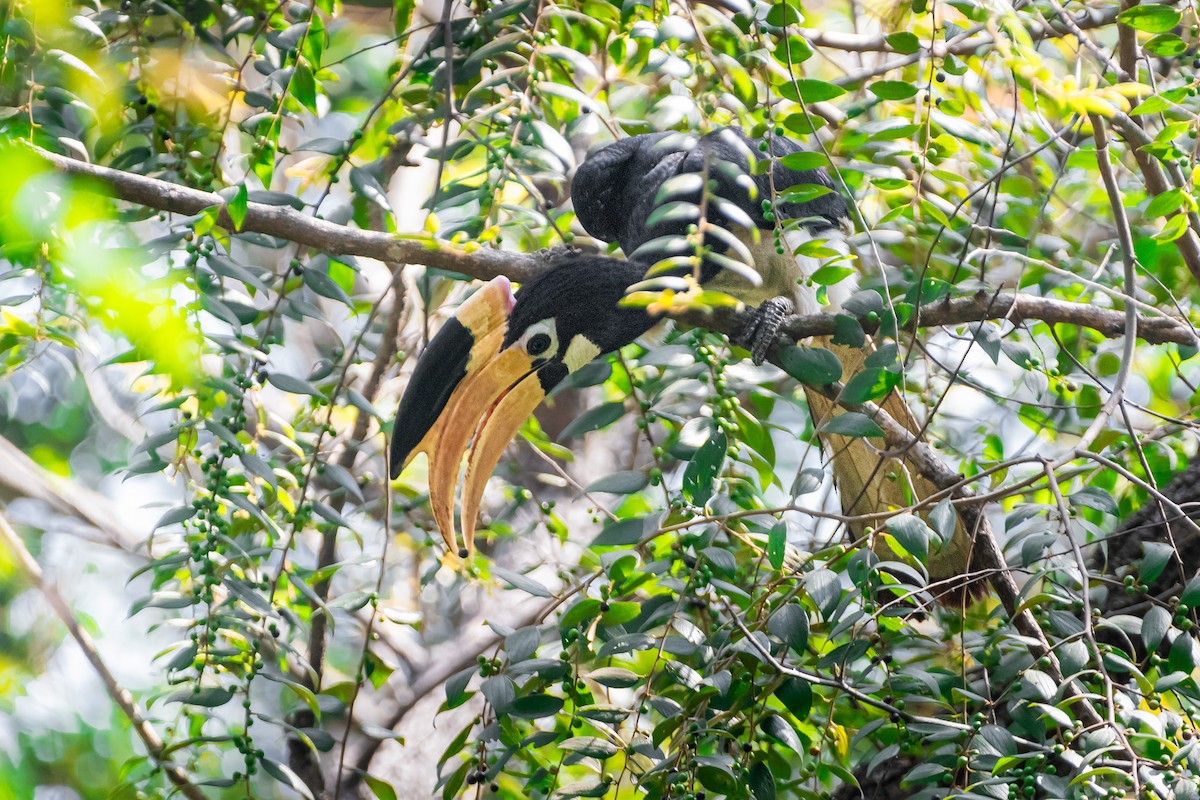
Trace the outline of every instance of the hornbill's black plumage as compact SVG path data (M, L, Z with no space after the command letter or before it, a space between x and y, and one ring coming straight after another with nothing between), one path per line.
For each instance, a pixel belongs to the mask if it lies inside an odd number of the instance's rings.
M704 286L720 289L758 307L741 339L760 362L773 342L780 323L793 306L806 314L820 310L814 290L803 281L821 261L794 254L805 241L823 237L845 253L843 233L849 226L847 206L824 170L797 171L784 167L780 159L802 149L787 138L753 139L730 127L703 136L669 133L634 136L603 147L581 164L573 181L572 198L579 222L595 238L619 244L631 260L579 255L523 286L514 299L507 281L498 278L469 298L427 347L401 401L389 458L393 478L418 451L430 453L430 503L447 546L465 556L471 549L479 503L488 477L517 428L552 388L575 369L638 338L658 321L645 310L619 305L629 288L643 279L649 266L678 255L676 274L694 273ZM934 493L937 488L895 459L883 457L865 440L823 434L847 517L902 508ZM971 540L961 528L929 567L932 580L962 575ZM466 547L459 550L453 524L454 492L462 456L473 438L463 487L461 519ZM810 409L818 424L839 412L834 401L806 386ZM903 399L895 392L881 402L885 409L912 430L919 429ZM859 368L866 352L827 344L837 353L848 376ZM771 201L791 186L822 186L803 203ZM836 308L855 284L847 280L829 291L828 303ZM851 528L859 536L867 529L858 523ZM702 230L703 249L697 250L697 232Z
M606 242L618 242L628 257L636 260L639 247L664 237L682 238L693 220L675 217L651 219L666 200L658 195L668 180L682 176L709 176L709 195L734 205L737 218L730 218L733 210L723 203L714 203L706 210L705 219L725 230L742 228L747 219L769 239L776 225L766 217L763 203L796 186L815 185L830 191L805 202L778 202L771 212L782 220L798 220L803 228L814 233L847 228L850 220L845 201L823 169L797 171L784 167L780 159L804 151L795 141L779 136L764 140L752 139L739 129L727 128L702 136L670 132L634 136L607 145L585 160L572 180L572 199L578 219L589 234ZM670 201L700 204L704 198L700 180L669 194ZM711 260L703 266L702 283L715 278L721 268ZM770 170L754 172L750 167L750 159L771 160ZM711 243L723 250L719 240Z

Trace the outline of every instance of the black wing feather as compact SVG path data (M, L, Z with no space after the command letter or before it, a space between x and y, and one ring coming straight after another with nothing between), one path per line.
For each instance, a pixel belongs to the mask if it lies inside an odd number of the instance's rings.
M687 234L688 220L661 220L651 227L647 223L658 204L658 193L667 180L678 175L702 174L707 163L709 179L715 182L715 196L734 204L758 229L769 230L774 226L763 217L762 200L771 197L772 182L776 193L800 184L816 184L831 188L831 192L803 203L786 203L776 208L782 219L799 219L814 232L840 225L848 216L847 204L823 169L800 171L784 168L778 160L773 162L772 174L751 175L751 157L766 157L763 142L776 159L804 150L799 143L785 137L751 138L738 128L724 128L699 137L671 132L638 135L607 145L594 153L578 169L573 182L572 196L577 217L587 232L601 241L618 242L629 258L645 243L663 236L683 237ZM707 218L724 228L734 222L717 207L710 207ZM700 190L673 195L670 199L700 203ZM712 241L713 247L723 250L719 242Z

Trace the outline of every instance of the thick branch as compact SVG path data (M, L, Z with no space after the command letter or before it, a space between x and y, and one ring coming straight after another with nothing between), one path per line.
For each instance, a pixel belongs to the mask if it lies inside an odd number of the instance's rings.
M1031 320L1089 328L1113 339L1124 335L1126 323L1125 312L1022 293L1003 293L995 295L978 293L970 297L939 301L922 306L907 329L958 325L987 320L1005 320L1015 323ZM1139 316L1137 320L1137 337L1151 344L1172 343L1191 346L1200 345L1200 339L1191 324L1174 317L1153 317ZM793 342L816 336L830 336L836 333L836 320L833 314L817 313L790 317L780 328L780 337ZM680 319L690 324L715 330L736 330L739 313L728 310L709 313L690 311L679 315ZM858 320L868 334L875 333L880 325L865 318Z
M331 253L369 257L396 264L411 263L440 268L485 280L502 274L517 282L535 277L553 266L553 261L533 255L485 249L469 253L451 246L398 238L393 235L343 226L307 216L290 208L250 203L241 230L265 233ZM994 296L983 294L930 304L914 316L923 327L960 324L988 319L1035 320L1088 327L1112 338L1124 334L1125 318L1123 312L1020 293L1007 293ZM81 162L44 151L39 151L55 168L66 174L92 177L105 183L118 198L162 211L193 214L224 203L218 195L182 187L163 181ZM1138 317L1138 336L1150 344L1173 343L1196 346L1198 339L1191 326L1177 318L1165 317ZM818 314L792 317L781 331L794 339L835 334L835 321L831 315ZM683 319L698 325L711 325L703 315L688 313ZM222 225L233 226L222 212ZM872 323L864 321L864 328L873 333Z
M38 500L46 504L56 512L75 517L91 525L116 547L131 553L145 546L143 537L129 528L114 511L108 499L74 481L54 474L43 468L6 438L0 436L0 492L10 491L16 496Z
M1154 140L1133 117L1120 113L1111 115L1110 121L1114 129L1118 131L1125 140L1146 180L1147 189L1154 195L1160 194L1170 187L1186 187L1190 184L1176 164L1170 164L1165 175L1159 160L1142 149ZM1200 283L1200 214L1188 211L1178 211L1187 214L1188 227L1175 243L1190 273Z
M188 800L207 800L202 791L192 783L188 773L182 768L172 763L164 742L151 724L145 717L130 692L119 684L100 656L92 638L82 627L70 608L54 586L46 580L37 562L4 516L0 514L0 540L8 547L19 567L41 592L98 674L112 700L129 720L137 734L144 744L151 759L162 768L168 778Z
M286 206L275 206L250 202L240 230L266 234L331 253L363 256L394 264L417 264L463 273L486 280L502 274L516 281L527 280L545 270L545 263L537 256L485 249L469 253L454 247L336 224L304 214ZM194 215L210 208L224 206L225 200L218 194L188 188L156 179L86 163L40 149L33 149L63 174L93 178L102 182L120 199L164 212ZM218 223L231 230L236 228L223 209Z

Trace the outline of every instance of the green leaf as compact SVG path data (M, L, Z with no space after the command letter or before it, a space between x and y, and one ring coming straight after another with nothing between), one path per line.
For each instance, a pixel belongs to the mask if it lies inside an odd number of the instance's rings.
M1121 12L1117 17L1118 22L1141 31L1152 33L1165 33L1170 31L1178 25L1181 19L1180 11L1165 5L1139 5Z
M1192 636L1185 633L1181 633L1175 637L1169 652L1168 665L1171 671L1190 673L1195 669L1200 661L1198 657L1196 639Z
M708 562L724 573L731 574L735 572L737 567L736 557L729 551L720 547L709 547L701 549L701 553Z
M817 152L797 152L785 156L780 159L780 164L787 169L797 171L808 171L827 166L829 162L827 157L823 153Z
M352 306L353 302L345 290L322 269L317 267L305 268L303 275L304 284L313 291L318 294L341 303L347 306Z
M797 734L790 724L780 716L773 714L763 719L760 725L762 730L791 749L798 755L803 755L805 751Z
M313 800L313 795L307 785L289 767L266 757L258 759L264 771L278 782L289 787L308 800Z
M905 774L904 779L906 785L915 784L922 782L928 785L933 785L937 782L927 780L936 777L940 780L942 776L948 773L948 769L941 764L935 763L921 763L916 766Z
M712 496L715 478L719 473L725 460L727 449L727 438L724 432L716 431L694 454L685 471L682 483L682 492L693 504L703 507Z
M619 747L605 739L598 737L571 737L558 744L559 749L580 754L591 758L606 759L621 751Z
M766 24L782 28L789 25L799 25L803 22L797 9L788 3L780 2L772 5L766 17Z
M802 722L806 720L811 709L813 697L812 689L808 682L800 678L792 676L785 679L775 691L775 695L798 721Z
M801 605L790 601L773 612L768 620L767 627L768 631L784 642L798 654L803 655L807 646L809 631L809 623L807 614Z
M503 715L508 710L515 699L516 693L516 688L512 679L506 675L494 675L482 681L480 691L495 710L497 714Z
M1143 115L1160 113L1169 110L1173 104L1161 95L1153 94L1148 97L1131 110L1130 115Z
M866 335L861 323L854 317L847 314L836 314L835 319L835 333L831 340L833 344L845 345L855 349L860 349L865 345Z
M190 705L208 708L220 707L229 701L235 694L233 689L222 687L194 687L176 692L169 696L168 702L179 702Z
M242 183L238 188L234 196L227 204L226 208L228 215L233 223L235 231L240 231L248 211L248 190L246 184Z
M818 567L804 575L804 584L811 598L823 615L828 615L840 599L842 591L838 575L828 569Z
M903 546L906 551L923 563L927 560L930 541L936 537L934 533L922 519L912 514L902 514L891 518L887 522L888 532Z
M563 428L558 438L560 440L577 436L606 427L621 417L625 412L625 405L621 402L608 402L590 409Z
M175 507L163 514L155 524L151 530L156 531L161 528L170 525L179 523L189 519L195 515L197 511L192 505Z
M316 99L317 90L315 78L312 69L305 61L301 60L294 68L292 79L289 86L291 95L313 114L317 114Z
M1195 202L1185 190L1177 187L1172 188L1153 198L1147 205L1144 213L1146 217L1151 218L1170 214L1186 206L1190 210L1196 206Z
M636 544L641 541L645 527L645 518L634 518L621 520L606 525L589 546L593 547L600 546L620 546Z
M574 627L580 623L595 618L600 612L601 601L594 598L586 598L571 606L562 616L559 621L560 628L564 630Z
M1200 604L1200 574L1190 579L1185 586L1180 598L1180 602L1191 607L1195 607Z
M827 422L821 427L820 432L828 434L835 434L855 438L874 438L883 436L883 431L875 422L860 412L848 412L834 417Z
M649 478L646 473L636 470L616 472L598 479L586 487L585 492L590 493L630 494L640 491L648 484Z
M626 668L614 667L602 667L591 672L586 675L588 679L608 688L629 688L641 682L642 678L636 673Z
M1142 545L1144 554L1139 567L1139 577L1142 582L1149 584L1159 577L1162 573L1174 554L1175 550L1170 544L1163 542L1156 542L1144 541Z
M528 576L492 564L491 569L492 574L498 578L505 581L515 588L537 597L551 597L552 593L544 585Z
M887 396L900 381L900 373L879 367L867 367L852 377L846 384L840 395L842 401L854 404L877 400Z
M707 756L699 756L695 758L699 765L696 771L696 776L701 785L715 794L725 797L732 797L736 796L738 785L729 766L715 757Z
M772 567L778 571L783 567L786 550L787 536L786 524L781 520L773 525L768 534L767 556Z
M806 103L812 103L830 100L845 94L846 90L839 86L824 81L809 79L795 80L795 88L800 99ZM813 167L807 167L803 169L810 169ZM797 168L788 166L795 170Z
M933 529L937 533L943 544L951 540L957 525L957 513L949 497L938 503L929 513L929 521Z
M537 719L552 716L562 709L564 702L561 698L542 694L519 697L513 703L509 711L509 716L524 719Z
M760 758L751 766L748 780L748 784L753 796L753 800L777 800L775 779L766 760Z
M630 601L614 601L609 603L609 610L603 613L601 619L602 624L607 625L619 625L637 618L641 612L641 606L639 603Z
M810 277L813 282L825 286L833 286L855 273L854 268L833 265L829 265L817 269Z
M463 760L458 766L445 780L442 790L442 800L453 800L458 797L468 773L475 766L470 760Z
M309 31L304 40L304 48L305 54L311 61L315 68L320 68L321 61L327 37L323 22L320 14L312 14L309 19Z
M1170 218L1160 231L1154 235L1154 239L1159 242L1165 244L1173 242L1182 236L1187 231L1187 216L1183 214L1179 214Z
M323 397L322 393L320 392L308 382L298 378L281 373L273 373L269 373L267 380L270 384L283 391L295 394L304 394L319 398Z
M788 203L803 204L833 192L830 187L817 184L797 184L788 187L778 194L778 199L783 202Z
M1153 37L1144 44L1143 48L1147 51L1163 58L1175 58L1186 52L1188 48L1187 43L1178 36L1172 33L1164 33ZM1154 95L1151 99L1158 96Z
M871 92L881 99L886 100L903 100L914 96L917 92L917 87L909 82L890 80L876 81L876 82L867 87Z
M377 800L398 800L397 795L394 789L390 784L383 780L365 773L360 772L363 782L368 785Z
M1141 633L1147 652L1153 653L1161 642L1170 626L1171 620L1171 613L1161 606L1151 606L1144 616Z
M553 796L555 800L567 800L577 797L598 798L608 794L610 783L602 780L594 779L585 779L560 786Z
M1118 507L1115 499L1111 494L1096 487L1084 487L1071 495L1070 502L1072 506L1090 508L1107 514L1114 515L1118 513Z
M801 382L817 386L827 385L838 381L842 375L842 365L835 354L826 349L801 346L787 346L779 349L778 353L779 363L787 373Z
M906 54L912 54L917 52L921 49L921 45L920 41L916 35L907 31L901 31L885 36L885 40L897 53Z
M372 174L361 168L355 167L350 170L349 176L351 185L356 193L389 213L392 211L384 189Z
M776 60L789 67L797 65L805 61L813 55L812 49L802 37L794 36L790 37L780 37L772 53ZM785 83L778 87L781 94L794 102L799 99L790 83Z

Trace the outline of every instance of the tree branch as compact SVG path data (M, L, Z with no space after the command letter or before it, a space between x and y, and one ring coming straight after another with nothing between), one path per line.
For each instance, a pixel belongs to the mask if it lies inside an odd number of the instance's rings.
M872 35L840 32L801 27L797 33L811 45L846 52L898 52L888 43L884 34ZM951 42L934 44L933 56L941 57L948 53L956 54L970 52L992 43L996 39L986 25L978 25L957 36ZM1098 28L1113 23L1120 9L1114 6L1099 9L1084 9L1072 20L1072 24L1082 29ZM1067 24L1053 22L1048 25L1036 23L1030 24L1026 30L1032 39L1066 36L1072 33Z
M921 307L904 329L911 331L920 328L960 325L988 320L1006 320L1015 324L1024 321L1040 321L1049 324L1067 324L1091 329L1109 338L1124 336L1126 328L1126 312L1023 293L1003 293L994 295L981 292L969 297L937 301ZM1200 346L1200 336L1186 320L1168 316L1137 316L1137 337L1150 344L1173 343L1188 346ZM781 341L794 342L810 337L835 335L837 323L835 315L824 313L790 316L780 328ZM688 311L676 315L678 319L692 325L725 332L738 329L742 312L724 309L712 312ZM859 322L868 334L878 332L879 323L860 317Z
M107 498L76 482L54 474L43 468L6 438L0 436L0 490L8 489L17 496L41 501L58 513L75 517L93 526L114 546L130 554L145 547L144 537L129 528L121 521Z
M534 255L487 249L468 252L451 246L340 225L305 215L288 207L249 203L241 230L268 234L330 253L375 258L391 264L418 264L448 270L483 280L504 275L517 282L529 280L555 266L553 260ZM1124 335L1126 318L1122 312L1022 293L1006 293L994 296L983 293L968 298L940 301L924 307L914 316L922 327L960 324L988 319L1035 320L1088 327L1110 338ZM118 198L158 210L191 215L224 203L219 195L78 161L38 149L38 153L64 174L94 178L105 184ZM1195 346L1200 340L1187 321L1165 317L1138 317L1138 336L1150 344L1172 343ZM832 315L817 314L791 317L781 330L793 339L834 334L836 324ZM710 318L691 311L681 317L691 324L712 327ZM723 317L732 325L733 315L726 311L713 317L719 321ZM221 224L233 229L232 223L222 211ZM872 333L876 326L863 320L864 329Z
M344 226L304 214L289 207L250 202L241 229L234 225L223 208L217 222L230 231L257 232L284 239L329 253L363 256L394 264L418 264L462 273L485 280L502 274L521 282L546 270L545 260L536 256L482 248L469 253L461 249L425 239L403 238L391 234ZM105 184L114 195L123 200L165 212L194 215L211 208L224 206L225 200L218 194L189 188L152 178L79 161L32 146L33 151L63 174L92 178Z
M1065 17L1071 23L1030 24L1026 29L1032 39L1056 38L1073 34L1071 26L1081 30L1103 27L1113 22L1119 10L1116 6L1096 10L1085 10L1075 18ZM895 52L882 36L872 36L805 30L801 33L812 45L850 52ZM949 54L972 54L995 43L996 35L987 25L978 25L943 43L936 43L929 53L933 58L943 58ZM839 86L855 86L870 78L917 62L926 51L922 50L847 75L832 81Z
M207 800L202 791L192 783L188 773L182 768L172 763L163 740L143 714L130 692L119 684L100 656L92 638L81 626L73 612L55 587L47 581L39 565L5 517L0 514L0 541L4 542L15 557L16 562L30 580L42 593L100 677L110 697L129 720L137 734L144 744L150 757L163 771L168 778L188 800Z

